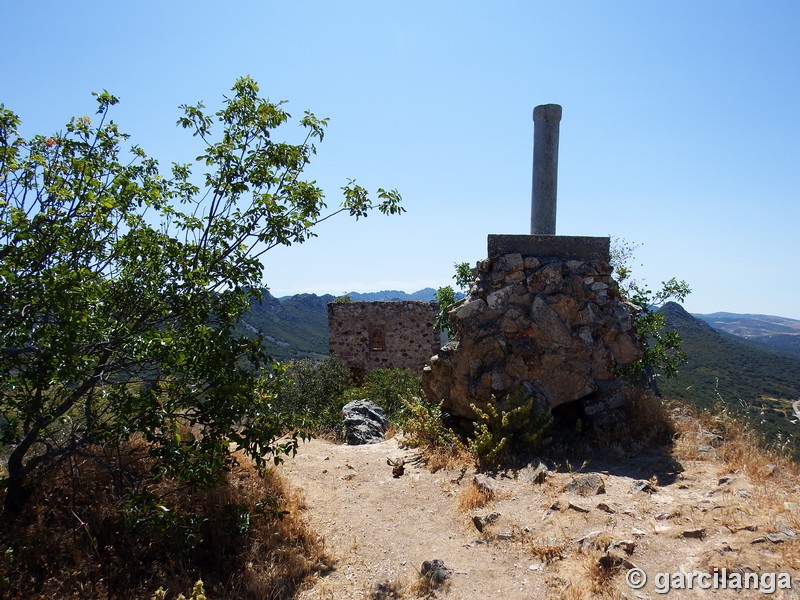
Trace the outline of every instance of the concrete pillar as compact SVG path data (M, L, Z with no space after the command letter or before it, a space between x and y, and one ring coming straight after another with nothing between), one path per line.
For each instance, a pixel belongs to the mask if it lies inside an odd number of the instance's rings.
M537 105L533 111L534 131L534 147L531 212L531 234L555 235L556 231L557 178L558 162L559 127L562 114L562 106L555 104Z

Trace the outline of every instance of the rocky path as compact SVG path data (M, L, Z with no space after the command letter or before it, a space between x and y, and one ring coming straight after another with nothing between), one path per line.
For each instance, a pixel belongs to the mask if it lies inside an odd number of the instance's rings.
M304 444L297 456L280 469L305 498L307 520L325 541L326 551L336 560L336 568L300 594L305 599L327 598L414 597L422 562L440 558L453 575L436 596L451 598L658 598L655 577L660 572L748 572L786 571L800 583L800 491L754 486L745 476L720 471L720 465L712 460L684 460L682 465L668 456L652 454L605 462L597 460L587 466L553 465L543 483L537 483L532 469L494 476L495 500L474 510L459 508L462 495L472 492L473 469L432 472L414 461L415 451L402 448L394 438L377 444L350 447L317 440ZM694 590L671 590L670 598L753 598L752 592ZM641 568L650 578L641 590L631 590L624 577L631 567ZM405 459L403 476L395 477L386 459ZM472 517L483 519L493 513L500 515L480 533ZM778 590L771 598L798 598L797 591Z

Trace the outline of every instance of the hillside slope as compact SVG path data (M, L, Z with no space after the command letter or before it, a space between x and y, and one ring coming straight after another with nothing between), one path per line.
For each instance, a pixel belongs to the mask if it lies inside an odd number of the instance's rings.
M659 388L666 397L688 400L702 408L707 408L720 401L745 412L751 417L751 422L761 430L768 442L777 442L800 433L800 426L791 422L793 416L790 401L800 398L800 359L775 352L733 335L717 331L704 321L695 318L675 303L669 303L662 308L668 328L677 330L683 341L683 348L689 358L675 378L659 381ZM800 446L795 442L795 453Z
M264 345L272 357L279 360L321 359L328 355L328 337L327 304L335 299L332 295L299 294L280 301L263 289L263 301L252 303L252 311L242 319L241 325L248 335L255 335L260 331L264 336Z

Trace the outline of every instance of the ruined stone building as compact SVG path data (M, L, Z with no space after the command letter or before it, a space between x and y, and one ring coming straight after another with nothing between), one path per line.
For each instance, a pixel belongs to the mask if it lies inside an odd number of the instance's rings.
M328 304L329 351L359 375L378 368L402 368L421 372L424 366L439 349L439 335L433 328L436 311L436 303L409 301L385 301L381 302L349 302Z

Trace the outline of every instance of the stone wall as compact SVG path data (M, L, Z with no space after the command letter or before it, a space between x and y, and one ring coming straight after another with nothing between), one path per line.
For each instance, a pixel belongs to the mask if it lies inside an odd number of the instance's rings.
M378 368L402 368L419 371L439 349L439 334L432 330L437 306L433 303L407 301L389 301L385 302L352 302L328 304L329 351L356 372L363 373Z
M494 396L498 401L520 387L535 398L540 410L552 409L565 403L582 400L588 411L611 406L618 398L618 369L642 357L642 346L633 328L631 308L621 297L607 260L525 256L517 251L479 261L469 296L449 312L455 330L453 339L432 358L423 376L423 387L429 400L444 401L445 410L457 416L474 417L470 403L483 408Z

